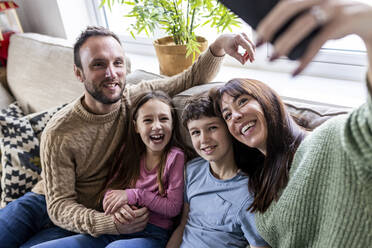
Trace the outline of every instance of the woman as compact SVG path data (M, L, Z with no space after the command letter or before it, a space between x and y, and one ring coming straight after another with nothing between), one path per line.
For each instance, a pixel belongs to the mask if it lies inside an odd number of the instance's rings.
M247 164L250 181L248 186L255 198L249 210L257 212L256 218L258 230L264 239L273 247L370 247L372 240L372 134L371 67L367 77L369 92L367 103L354 111L348 117L337 117L330 120L304 138L305 134L284 111L282 102L270 88L258 81L237 79L229 81L226 85L218 90L216 102L232 136L252 149L260 152L252 164ZM299 16L289 29L278 38L274 45L275 51L273 58L286 54L304 37L319 25L323 25L321 31L313 40L304 55L300 60L300 64L294 75L301 72L327 40L340 38L349 34L356 34L363 40L367 48L369 65L372 66L372 6L356 2L329 0L286 0L280 2L260 24L257 30L261 43L268 41L283 23L299 13Z
M257 80L247 79L232 79L225 86L218 89L217 93L216 109L221 110L220 113L227 124L232 135L239 141L247 146L244 154L249 154L252 159L247 167L242 169L250 175L249 188L255 193L255 199L249 210L262 212L266 211L272 201L279 199L279 193L287 184L290 165L297 148L305 136L305 131L297 125L285 109L284 104L278 95L269 87L263 83Z

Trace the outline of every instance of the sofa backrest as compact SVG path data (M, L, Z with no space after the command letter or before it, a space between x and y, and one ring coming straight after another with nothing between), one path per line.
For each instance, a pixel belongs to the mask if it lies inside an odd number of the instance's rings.
M10 90L23 109L27 113L36 112L40 111L69 102L83 93L83 84L78 81L74 75L73 70L73 59L72 44L66 40L32 33L26 33L24 34L17 34L12 36L10 42L7 69L7 79Z

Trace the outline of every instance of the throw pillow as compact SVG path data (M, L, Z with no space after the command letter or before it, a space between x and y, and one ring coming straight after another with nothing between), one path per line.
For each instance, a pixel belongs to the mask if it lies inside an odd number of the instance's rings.
M21 108L19 107L18 103L10 104L10 102L5 110L5 106L3 109L1 109L0 113L5 113L10 116L13 116L14 118L18 118L23 116L23 112ZM2 151L1 146L0 145L0 161L2 165ZM0 143L2 143L2 139L3 137L2 132L1 132L0 133ZM2 166L0 168L0 179L2 175ZM1 187L0 188L0 194L2 191L2 187ZM0 128L0 132L1 130ZM0 183L0 187L1 185Z
M61 106L52 108L47 110L43 112L41 112L30 114L26 116L29 121L36 136L40 139L41 134L45 127L47 123L55 113L68 104L64 104Z
M0 147L2 154L1 160L2 168L1 186L2 192L0 205L3 207L8 203L22 195L31 189L34 184L39 180L41 169L37 158L38 152L38 141L32 129L31 125L27 119L22 117L23 113L20 107L19 107L17 103L9 105L9 108L2 110L0 117L1 134Z
M62 108L60 107L27 116L23 116L22 111L17 103L9 105L9 108L3 110L0 115L0 124L1 128L0 137L0 145L2 170L1 185L2 191L0 205L2 207L31 190L40 178L41 169L39 151L39 144L38 135L40 135L46 124L55 112Z

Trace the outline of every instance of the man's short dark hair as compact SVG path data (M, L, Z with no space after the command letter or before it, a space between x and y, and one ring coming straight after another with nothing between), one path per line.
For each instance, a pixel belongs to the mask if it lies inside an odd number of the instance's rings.
M195 96L194 96L187 100L186 105L182 113L181 120L182 118L182 123L185 128L188 129L187 125L189 121L193 120L197 120L203 117L220 117L216 112L214 107L213 100L211 96L211 91L209 92L204 92Z
M81 61L79 52L81 47L85 42L88 38L96 36L110 36L117 40L121 46L120 38L119 40L118 36L106 28L102 27L92 26L88 26L80 35L77 39L74 45L74 63L78 68L82 69Z

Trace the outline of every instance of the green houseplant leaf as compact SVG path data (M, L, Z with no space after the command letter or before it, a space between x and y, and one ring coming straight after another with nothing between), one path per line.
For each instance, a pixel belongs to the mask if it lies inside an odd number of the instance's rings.
M116 4L121 5L125 5L131 10L125 17L135 18L135 23L130 26L130 33L134 38L136 33L145 32L149 37L157 29L163 29L168 35L173 37L174 44L182 45L186 45L187 51L186 57L192 54L194 59L197 52L200 52L195 32L200 26L209 26L216 29L217 33L221 33L226 30L231 30L232 26L240 27L240 20L224 6L216 0L101 0L100 7L107 6L111 10Z

